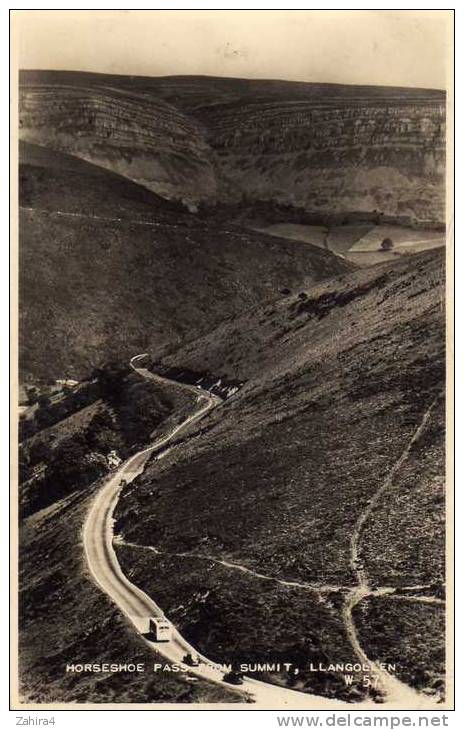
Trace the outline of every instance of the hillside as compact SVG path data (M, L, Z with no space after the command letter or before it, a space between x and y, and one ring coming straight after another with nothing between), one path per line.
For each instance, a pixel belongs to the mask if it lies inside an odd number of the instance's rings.
M154 659L93 583L83 561L82 526L95 494L115 465L177 427L201 400L197 389L180 389L173 381L190 382L219 395L201 421L188 423L160 459L148 458L144 472L123 487L114 514L114 547L125 576L148 593L191 645L218 663L281 663L280 669L251 672L258 679L349 702L388 699L388 679L379 689L365 684L372 670L313 670L312 666L361 663L365 658L393 664L395 679L414 689L413 699L437 702L444 697L445 499L445 260L444 241L445 93L438 90L356 86L202 77L153 78L25 70L20 74L19 271L20 447L19 451L21 680L23 696L31 701L218 701L235 697L229 690L166 676L161 679L65 675L65 662L112 659L108 652L148 662ZM136 362L171 380L160 384L133 371L128 362L138 353L150 353ZM296 675L281 668L288 661L300 670Z
M83 556L82 531L86 516L98 489L102 487L105 477L100 473L85 482L81 444L85 443L85 453L102 458L110 448L117 448L122 457L133 450L141 436L147 440L154 426L158 435L167 433L177 419L183 419L193 406L183 392L172 392L147 382L132 373L123 381L118 401L98 402L83 411L45 430L22 445L22 461L27 460L29 468L49 452L46 461L46 492L40 480L35 482L36 512L21 520L19 534L20 571L19 576L19 680L21 701L36 703L159 703L240 702L236 693L202 680L193 683L171 671L153 673L153 662L165 662L128 624L111 601L94 583ZM66 666L87 663L141 664L144 672L129 671L92 673L67 671ZM143 432L127 434L127 424L139 420ZM145 402L140 399L141 389L144 394Z
M59 211L93 216L159 223L160 222L172 223L174 217L187 226L192 220L183 206L159 197L124 177L73 156L54 151L48 148L19 141L19 179L20 205L25 208L34 206L44 212L53 213Z
M308 663L351 662L357 655L347 633L345 606L356 584L360 562L353 563L350 542L363 511L372 509L359 538L361 558L371 591L352 612L365 650L370 658L396 662L396 676L412 686L438 696L443 687L444 657L443 637L438 628L443 616L444 547L443 540L444 430L444 251L435 250L347 274L299 291L244 314L163 357L154 368L190 370L242 382L241 390L210 414L188 441L160 462L151 464L118 504L116 528L123 540L117 551L125 571L164 608L183 634L211 658L246 661L295 661L301 668L297 686L312 692L354 700L363 695L359 676L349 689L339 673L310 673ZM382 624L382 604L387 617L395 614L396 635L390 618ZM286 683L288 677L272 674L269 680ZM427 627L438 631L427 645ZM368 506L382 487L382 497ZM425 609L434 614L423 623Z
M350 213L384 215L404 223L433 224L444 221L445 93L436 90L200 77L143 78L69 72L22 71L20 81L20 138L77 156L124 175L163 196L180 200L193 209L200 203L209 204L267 200L298 207L321 219Z
M331 253L309 246L297 251L291 242L232 226L226 227L208 224L120 176L71 157L35 146L23 145L20 175L20 362L23 377L80 377L96 366L111 359L125 360L140 351L157 352L161 346L192 337L209 329L223 319L278 297L281 289L302 286L351 269L351 265Z

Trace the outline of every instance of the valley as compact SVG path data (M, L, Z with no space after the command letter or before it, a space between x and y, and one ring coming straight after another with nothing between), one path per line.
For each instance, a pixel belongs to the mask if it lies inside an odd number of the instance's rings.
M19 423L20 597L20 674L22 698L31 703L269 703L274 691L286 707L435 708L447 698L444 631L446 584L445 520L446 232L444 209L444 91L203 77L128 77L73 72L23 71L20 78L19 261L19 361L21 412ZM243 674L240 688L224 682L225 673L201 664L186 672L132 677L65 673L67 662L139 661L181 663L187 651L222 665L263 667ZM174 638L161 646L141 626L152 615L168 619Z
M280 296L278 290L328 277L335 271L348 271L351 265L313 247L304 249L295 257L291 242L233 226L212 226L120 177L71 157L28 145L23 148L24 163L21 167L20 234L22 240L19 291L21 303L20 338L20 365L22 377L69 377L78 379L100 364L112 359L127 360L136 352L156 350L169 342L179 342L209 328L226 317Z

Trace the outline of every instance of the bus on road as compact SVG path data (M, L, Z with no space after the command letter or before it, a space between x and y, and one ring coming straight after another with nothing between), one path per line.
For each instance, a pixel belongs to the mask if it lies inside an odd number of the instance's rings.
M150 618L150 632L154 640L159 642L164 641L171 641L172 628L170 623L164 618Z

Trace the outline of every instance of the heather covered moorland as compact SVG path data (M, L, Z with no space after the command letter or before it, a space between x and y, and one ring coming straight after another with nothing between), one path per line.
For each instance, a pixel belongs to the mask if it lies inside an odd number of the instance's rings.
M21 417L19 427L20 591L20 678L23 697L32 702L245 702L251 697L220 681L166 674L131 677L62 673L67 661L93 662L130 656L132 661L151 662L190 645L216 663L262 666L243 674L317 698L374 703L388 702L399 685L416 702L442 702L445 692L445 353L444 93L437 90L201 77L130 77L72 72L25 71L20 77L20 373ZM152 644L117 601L120 589L162 614L180 633L168 648ZM100 539L105 557L114 552L123 575L107 560L110 588L104 589L87 545ZM378 688L371 682L374 662L394 667ZM90 517L107 493L108 504L92 523ZM335 669L367 662L368 670Z

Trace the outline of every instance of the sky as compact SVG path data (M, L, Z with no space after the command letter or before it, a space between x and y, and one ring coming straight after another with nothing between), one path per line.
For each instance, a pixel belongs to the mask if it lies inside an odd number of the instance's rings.
M61 69L155 76L162 75L195 74L252 78L270 78L306 81L446 88L450 71L452 24L452 11L432 10L301 10L279 11L265 10L133 10L49 10L13 10L13 39L16 35L19 67L25 69Z

